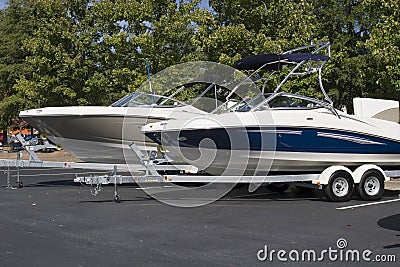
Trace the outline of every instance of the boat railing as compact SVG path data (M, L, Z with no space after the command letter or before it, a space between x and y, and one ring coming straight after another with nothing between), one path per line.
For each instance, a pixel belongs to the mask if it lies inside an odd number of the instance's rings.
M246 78L239 82L226 98L225 102L210 113L231 112L233 109L242 104L249 106L249 103L256 102L247 98L242 100L233 107L223 110L227 103L231 102L231 98L240 87L248 80L259 73L270 65L274 65L279 64L276 71L274 68L267 76L259 79L264 81L261 88L261 93L252 98L259 98L260 95L264 96L266 87L272 76L278 72L284 65L291 64L297 64L292 69L279 84L274 91L273 94L278 93L291 76L298 75L306 75L318 72L320 88L324 96L325 100L333 106L333 101L329 97L324 88L322 82L322 73L321 71L327 60L313 61L316 62L315 68L312 64L312 60L305 59L299 62L288 61L286 58L279 58L278 60L268 61L260 65L255 70L247 69L251 71ZM285 55L292 54L299 51L315 48L310 54L315 54L327 48L328 57L330 57L330 42L321 42L319 43L314 43L289 50L282 53L281 55ZM263 105L266 100L257 103L250 109L254 110ZM304 64L309 64L303 71L299 71Z
M297 63L285 77L278 85L272 93L271 97L277 94L281 89L284 84L293 76L312 74L313 73L318 72L318 78L320 89L324 96L324 100L328 103L323 104L329 104L329 108L336 116L340 117L336 111L333 107L333 102L325 91L322 80L322 67L326 64L327 60L319 60L313 68L312 64L310 60L305 59ZM315 54L323 49L328 49L328 55L330 58L330 46L329 42L324 43L310 54ZM269 101L269 97L251 109L253 110L257 110L267 102ZM299 71L302 66L307 63L309 64L303 71ZM302 50L298 47L297 49L292 50L290 52ZM303 47L302 49L312 47L312 45Z

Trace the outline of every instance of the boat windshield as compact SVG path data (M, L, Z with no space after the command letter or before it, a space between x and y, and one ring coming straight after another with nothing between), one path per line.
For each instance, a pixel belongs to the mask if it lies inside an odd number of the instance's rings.
M309 109L322 108L321 104L318 103L308 98L304 98L300 96L294 95L289 95L283 94L273 98L267 102L267 105L272 109Z
M321 100L301 95L294 94L281 92L282 93L274 94L266 98L266 99L262 104L255 108L255 110L305 110L318 109L322 108L328 110L334 115L340 118L339 114L337 112L333 107L333 106L328 103Z
M136 92L136 93L131 94L124 97L117 101L110 106L115 107L132 107L144 105L152 105L156 106L160 105L169 106L173 106L182 105L183 103L177 100L168 97L151 94L145 93L140 93Z
M126 105L131 99L136 97L139 93L133 93L128 95L127 95L113 103L113 104L109 105L112 107L122 107Z
M180 105L191 105L201 110L209 112L218 107L222 102L226 95L230 93L230 89L214 83L194 82L195 83L190 83L168 90L165 95L159 95L140 92L135 92L120 99L111 105L113 107L132 107L145 105L150 106L174 107Z
M256 96L252 98L251 97L240 99L242 100L231 99L226 103L226 107L225 108L221 108L218 113L233 112L244 112L249 111L255 106L263 102L266 98L270 96L272 94L263 94L261 93Z

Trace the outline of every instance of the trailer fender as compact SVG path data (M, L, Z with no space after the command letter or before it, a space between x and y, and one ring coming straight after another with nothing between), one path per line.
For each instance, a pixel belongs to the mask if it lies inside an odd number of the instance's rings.
M389 181L390 179L390 178L386 176L385 172L378 166L373 164L366 164L357 168L353 173L354 183L356 184L360 183L361 179L364 174L365 173L370 170L375 170L381 173L386 181Z
M317 180L313 180L312 182L313 184L322 185L327 185L329 182L329 180L333 173L337 172L338 171L345 171L351 174L354 180L353 172L348 168L344 166L331 166L327 168L319 175L319 176Z

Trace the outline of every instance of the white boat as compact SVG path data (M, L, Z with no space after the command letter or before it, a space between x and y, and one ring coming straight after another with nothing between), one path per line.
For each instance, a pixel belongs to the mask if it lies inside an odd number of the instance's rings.
M280 70L285 66L292 66L291 70L271 94L262 101L259 96L255 103L245 103L237 106L236 110L245 112L227 112L202 115L188 119L174 120L148 124L142 129L146 136L161 144L172 159L183 160L212 175L265 175L269 173L317 173L333 165L342 165L353 169L364 164L375 164L386 168L400 168L400 125L393 121L347 114L334 108L322 85L322 68L329 59L329 42L316 47L312 53L296 53L298 49L285 54L271 54L251 56L237 62L236 67L244 69L258 69ZM282 86L291 76L317 73L321 90L325 98L321 100L299 95L281 92ZM326 56L322 51L328 51ZM390 105L391 113L394 107ZM382 103L381 99L376 103Z
M21 111L19 116L43 134L47 135L50 140L83 161L105 163L126 163L124 152L130 150L129 145L134 142L140 149L148 151L157 151L157 145L141 133L141 127L147 123L170 119L175 117L184 118L192 117L196 114L205 114L206 112L191 105L186 104L173 98L144 93L134 93L119 100L110 106L82 106L48 107ZM131 164L139 163L139 158L130 159Z

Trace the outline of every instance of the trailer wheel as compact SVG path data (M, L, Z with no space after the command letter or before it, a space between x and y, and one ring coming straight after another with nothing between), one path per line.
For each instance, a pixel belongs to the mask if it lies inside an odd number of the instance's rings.
M336 202L342 202L350 200L352 196L354 183L352 175L348 171L340 170L333 173L330 177L328 184L324 186L323 190L326 197L329 201Z
M288 184L278 183L271 183L266 186L268 190L270 190L272 192L280 192L278 193L286 191L289 187L289 185Z
M357 185L356 190L357 195L363 200L377 200L381 198L384 192L384 178L381 172L372 169L365 172L362 177L359 184Z

